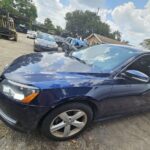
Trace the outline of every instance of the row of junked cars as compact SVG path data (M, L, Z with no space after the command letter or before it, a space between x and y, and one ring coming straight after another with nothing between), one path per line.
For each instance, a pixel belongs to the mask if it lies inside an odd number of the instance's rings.
M88 47L88 44L86 40L81 40L83 39L69 37L65 38L61 37L62 36L53 35L41 32L29 31L27 33L27 38L34 39L34 51L36 52L59 51L63 51L68 53L69 52L73 50L75 50L83 48Z

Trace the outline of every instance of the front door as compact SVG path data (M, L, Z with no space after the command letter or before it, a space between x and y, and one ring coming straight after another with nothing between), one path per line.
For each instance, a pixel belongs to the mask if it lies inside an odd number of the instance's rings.
M134 112L136 111L150 109L150 82L148 83L144 83L140 81L122 77L120 73L117 78L114 79L113 84L111 95L111 98L106 99L101 101L100 106L101 112L101 116L105 117L113 115L120 115L126 113ZM150 56L148 55L142 57L137 60L132 64L125 70L123 71L130 70L136 70L140 71L144 73L150 77Z

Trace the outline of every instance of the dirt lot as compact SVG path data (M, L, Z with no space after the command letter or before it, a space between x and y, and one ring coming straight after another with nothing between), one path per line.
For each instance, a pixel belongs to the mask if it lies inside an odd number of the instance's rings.
M0 121L0 150L57 150L112 150L150 150L150 113L147 113L134 116L113 120L106 122L93 124L92 127L85 131L79 138L65 142L53 142L43 137L37 133L27 134L20 133L12 130L7 127ZM23 54L29 53L33 51L33 40L27 39L24 34L19 34L19 39L18 43L0 39L0 72L2 71L4 66L9 63L15 58Z

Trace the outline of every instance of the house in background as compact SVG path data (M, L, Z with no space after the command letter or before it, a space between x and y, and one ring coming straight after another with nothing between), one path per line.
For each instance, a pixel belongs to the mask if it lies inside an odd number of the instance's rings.
M92 33L94 34L92 34L85 39L88 41L88 42L90 46L98 44L107 44L105 43L110 44L114 44L127 45L127 43L119 41L106 37L103 36L98 34Z

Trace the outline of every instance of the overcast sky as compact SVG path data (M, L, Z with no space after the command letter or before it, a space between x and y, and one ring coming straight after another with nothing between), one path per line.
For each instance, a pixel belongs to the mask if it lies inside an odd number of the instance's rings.
M66 13L75 10L79 9L82 10L90 10L96 12L100 7L99 16L101 16L102 21L108 23L110 26L112 31L118 30L122 33L122 37L124 40L128 40L131 44L135 45L139 45L144 39L149 38L150 38L150 0L130 0L132 1L126 0L33 0L38 10L38 21L43 22L44 19L48 17L53 21L54 25L58 25L64 28L65 28L65 20L64 18Z

